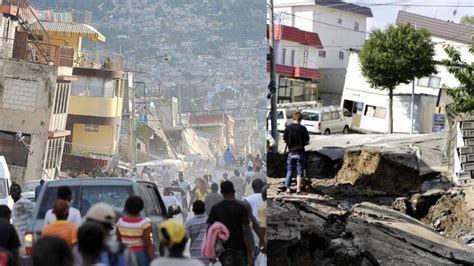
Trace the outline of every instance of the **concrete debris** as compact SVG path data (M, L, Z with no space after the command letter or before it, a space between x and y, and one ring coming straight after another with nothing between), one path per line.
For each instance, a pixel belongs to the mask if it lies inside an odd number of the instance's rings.
M419 171L417 165L417 159L416 154L410 153L393 153L373 148L363 148L361 149L351 149L346 151L344 162L342 168L338 173L336 178L339 183L349 183L355 186L364 186L376 190L394 194L400 194L419 191L421 186L421 180L419 177Z
M281 202L270 200L268 211L268 251L269 265L418 265L472 264L474 260L474 253L462 244L446 239L427 226L415 219L389 208L369 203L355 204L350 212L324 213L304 202L300 201Z
M424 223L432 225L436 230L441 232L448 238L461 240L465 235L471 232L471 225L472 221L469 215L469 210L466 205L463 193L447 193L440 197L434 205L430 207L426 216L420 220L424 222Z

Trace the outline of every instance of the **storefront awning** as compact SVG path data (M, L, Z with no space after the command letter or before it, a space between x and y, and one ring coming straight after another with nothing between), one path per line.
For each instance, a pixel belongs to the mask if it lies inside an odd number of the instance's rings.
M30 26L31 30L35 33L42 33L44 28L48 33L58 35L56 36L75 37L84 37L88 39L93 42L105 42L106 40L105 36L103 35L93 27L89 25L85 24L77 23L55 22L43 22L39 23L37 22Z

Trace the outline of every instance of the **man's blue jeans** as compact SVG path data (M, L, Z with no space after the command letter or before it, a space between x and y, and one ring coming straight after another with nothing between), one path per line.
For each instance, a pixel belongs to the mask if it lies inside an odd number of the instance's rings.
M298 177L303 177L303 173L305 162L305 155L303 154L291 153L291 151L288 155L287 164L287 174L285 180L285 185L288 189L291 185L292 178L292 174L296 167L297 178Z

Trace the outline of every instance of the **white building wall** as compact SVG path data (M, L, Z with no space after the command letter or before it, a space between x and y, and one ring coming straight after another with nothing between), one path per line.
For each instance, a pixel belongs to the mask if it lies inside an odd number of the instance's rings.
M375 89L371 87L363 76L361 72L360 64L357 53L351 53L341 103L342 107L345 100L364 102L364 112L365 110L365 105L373 105L387 108L387 116L383 119L363 116L360 125L360 129L369 131L384 132L388 132L388 91ZM435 109L440 89L420 86L417 79L415 89L415 132L424 133L431 132L431 122ZM410 109L411 103L412 83L407 84L400 84L394 91L394 131L407 133L410 132ZM458 48L461 52L461 57L468 62L473 61L474 57L469 52L469 46L463 44L445 41L437 38L433 38L433 42L437 43L435 46L436 53L435 60L440 60L448 58L442 47L448 43ZM445 85L452 87L458 86L460 84L453 75L447 72L446 68L441 66L437 66L438 73L431 76L440 77L440 86Z
M308 5L304 5L292 4L291 0L282 0L275 4L275 13L281 24L298 28L305 31L314 32L318 34L326 52L326 57L319 57L316 63L316 68L346 68L349 60L348 48L360 48L363 44L366 38L367 25L366 21L367 17L363 15L312 4ZM343 54L343 59L338 58L341 51ZM354 28L356 23L358 23L358 32Z

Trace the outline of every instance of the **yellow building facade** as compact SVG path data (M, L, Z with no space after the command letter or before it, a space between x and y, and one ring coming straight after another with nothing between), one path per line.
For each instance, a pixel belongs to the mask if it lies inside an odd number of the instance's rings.
M122 69L124 61L122 55L108 54L101 51L82 51L83 37L95 42L105 42L105 37L92 27L88 25L75 23L50 22L43 25L47 32L49 43L55 45L60 44L74 48L75 52L73 74L75 78L72 82L66 129L71 131L71 135L66 138L65 149L63 159L63 169L69 169L90 171L98 167L107 168L119 151L119 144L125 83Z

